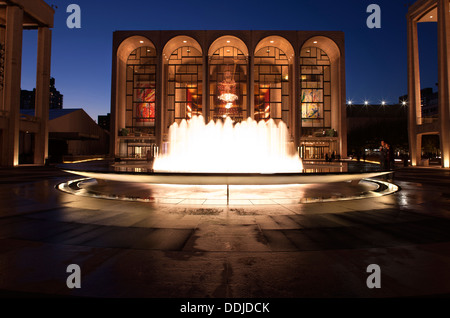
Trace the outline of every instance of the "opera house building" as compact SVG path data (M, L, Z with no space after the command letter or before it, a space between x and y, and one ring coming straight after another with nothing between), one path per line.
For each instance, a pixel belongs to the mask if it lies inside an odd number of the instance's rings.
M111 106L111 136L110 155L122 159L142 159L149 153L162 153L166 148L170 125L201 115L206 123L228 118L237 123L251 118L257 121L266 120L283 121L288 129L292 145L303 159L320 159L332 153L342 157L347 156L344 33L336 31L188 31L116 31L113 35L112 87Z

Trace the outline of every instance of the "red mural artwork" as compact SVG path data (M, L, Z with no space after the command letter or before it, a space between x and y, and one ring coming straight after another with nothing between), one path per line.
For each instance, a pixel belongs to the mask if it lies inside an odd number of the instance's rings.
M143 103L137 104L136 111L136 122L150 122L154 120L155 116L155 89L147 85L149 84L143 84L142 87L136 88L136 101Z

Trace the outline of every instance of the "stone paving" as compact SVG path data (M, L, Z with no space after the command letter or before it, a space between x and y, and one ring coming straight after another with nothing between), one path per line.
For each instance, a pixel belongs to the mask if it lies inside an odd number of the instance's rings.
M437 168L404 168L396 172L394 182L402 188L399 192L383 197L324 203L261 205L257 206L211 206L158 204L97 199L66 194L54 188L57 184L76 178L51 167L22 167L13 169L0 169L0 296L17 295L105 297L192 298L257 298L424 297L449 297L450 290L450 170ZM80 265L82 285L80 289L68 289L66 268L71 264ZM375 263L381 268L381 288L368 289L366 282L369 274L366 267Z

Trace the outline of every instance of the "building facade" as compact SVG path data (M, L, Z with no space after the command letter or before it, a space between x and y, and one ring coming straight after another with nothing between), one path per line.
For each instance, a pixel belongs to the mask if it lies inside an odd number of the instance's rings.
M334 152L342 157L347 155L346 137L345 66L344 33L329 31L115 31L113 37L111 128L110 155L121 158L142 158L148 150L163 149L167 141L170 125L201 114L206 122L220 120L229 117L236 122L248 119L283 121L288 127L291 139L303 158L308 159L324 158L326 153Z

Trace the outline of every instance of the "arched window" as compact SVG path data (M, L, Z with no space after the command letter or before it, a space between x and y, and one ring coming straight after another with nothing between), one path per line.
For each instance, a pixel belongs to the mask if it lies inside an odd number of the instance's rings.
M300 60L301 102L302 136L312 136L325 133L332 127L331 116L331 78L330 59L324 51L315 47L306 47L301 50Z
M156 73L157 65L156 52L154 48L147 46L143 46L132 51L127 60L126 73L126 115L125 126L130 133L143 134L153 136L155 135L155 121L156 99Z
M255 89L254 94L255 104L254 115L254 119L258 121L263 119L267 120L271 118L276 121L283 120L289 127L289 112L290 106L289 97L289 60L285 53L279 48L272 46L267 46L260 49L255 53L254 62L254 85Z
M166 73L167 83L167 102L165 114L165 124L167 129L174 122L180 123L182 119L189 119L195 116L202 115L202 79L203 75L202 64L202 54L197 48L190 46L182 46L174 50L167 59Z
M209 63L210 87L210 119L216 119L229 117L234 121L238 122L247 118L247 74L248 60L245 54L231 43L230 45L225 45L216 49L210 57Z

